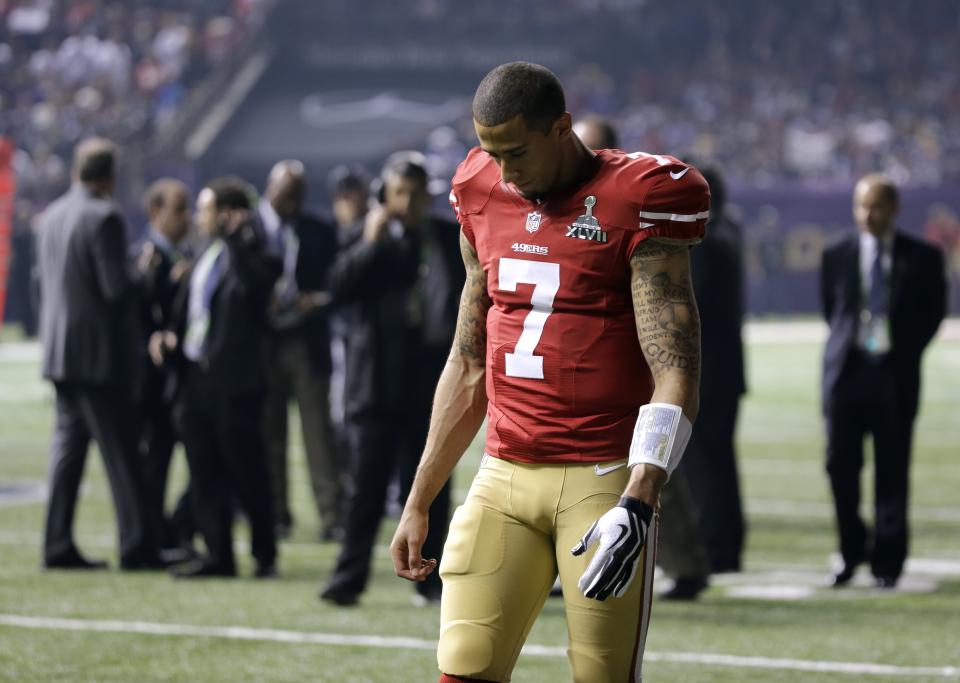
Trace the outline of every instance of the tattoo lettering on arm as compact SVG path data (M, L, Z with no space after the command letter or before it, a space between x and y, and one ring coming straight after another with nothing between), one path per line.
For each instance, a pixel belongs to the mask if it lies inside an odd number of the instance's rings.
M637 328L642 350L656 382L670 373L679 373L686 379L698 381L700 369L700 321L689 272L689 250L687 245L647 240L637 247L631 258L632 282L632 297Z
M485 363L487 334L486 327L487 313L492 304L487 289L487 274L481 266L474 248L461 231L460 240L461 253L466 269L466 281L461 295L456 332L452 353L460 356L469 361Z

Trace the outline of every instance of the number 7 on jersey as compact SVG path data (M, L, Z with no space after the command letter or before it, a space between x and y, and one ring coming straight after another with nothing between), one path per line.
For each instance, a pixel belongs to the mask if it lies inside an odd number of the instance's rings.
M515 292L518 284L530 284L534 286L531 299L531 310L524 320L523 329L513 353L505 353L505 368L507 376L532 379L543 379L543 357L533 353L541 338L547 319L553 311L553 302L560 285L559 272L559 264L524 260L503 257L499 261L499 290L504 291Z

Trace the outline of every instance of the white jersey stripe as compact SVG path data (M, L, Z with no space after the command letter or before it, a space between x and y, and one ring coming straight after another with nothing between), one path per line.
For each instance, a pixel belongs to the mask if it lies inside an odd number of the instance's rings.
M638 217L653 220L667 220L675 222L694 222L709 218L709 211L705 211L695 214L677 214L653 212L647 212L641 211Z

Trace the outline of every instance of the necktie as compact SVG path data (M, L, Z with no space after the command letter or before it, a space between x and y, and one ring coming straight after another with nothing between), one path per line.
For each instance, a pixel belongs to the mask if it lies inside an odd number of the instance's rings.
M878 247L877 253L871 268L871 284L868 296L868 309L873 316L887 314L887 287L886 274L882 262L882 249Z

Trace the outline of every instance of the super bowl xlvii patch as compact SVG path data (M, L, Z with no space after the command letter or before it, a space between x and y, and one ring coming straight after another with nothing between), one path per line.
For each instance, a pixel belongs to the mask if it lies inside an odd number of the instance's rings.
M539 229L542 218L542 216L538 211L527 213L525 229L530 233L535 233Z
M605 244L608 240L608 236L607 232L603 231L599 222L592 214L592 210L596 203L596 196L588 196L584 201L586 213L578 217L576 221L568 227L566 237L576 238Z

